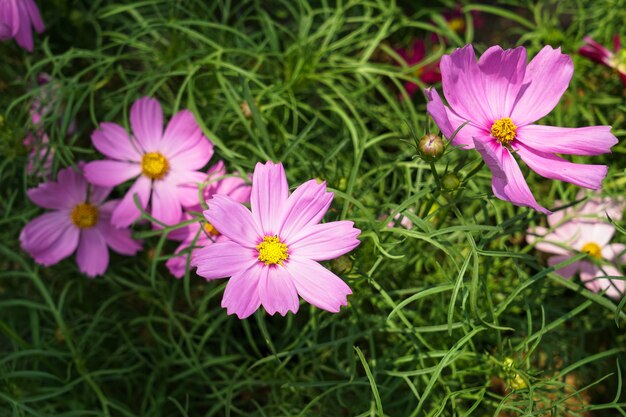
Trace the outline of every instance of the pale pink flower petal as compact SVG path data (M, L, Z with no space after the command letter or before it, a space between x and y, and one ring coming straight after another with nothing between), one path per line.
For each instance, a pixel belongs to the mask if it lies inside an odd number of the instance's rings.
M357 238L361 231L353 227L354 223L350 221L336 221L328 223L312 225L302 229L289 242L289 246L294 256L311 259L315 261L323 261L336 258L349 252L358 246L360 242Z
M258 263L256 251L252 249L244 247L232 241L216 242L208 246L194 250L191 262L191 266L198 266L197 274L209 280L224 278L234 275L239 271Z
M528 206L546 214L551 212L544 208L537 203L529 188L523 175L516 161L506 147L501 146L491 138L483 138L480 140L475 140L475 147L481 154L486 163L493 173L492 188L495 196L501 199L512 202L517 205Z
M444 105L435 88L429 88L424 91L428 99L427 108L428 112L434 119L442 133L447 139L452 138L452 145L457 146L461 146L465 149L474 149L474 143L473 138L483 136L489 133L485 130L476 126L470 121L461 128L453 138L452 137L455 131L467 121L465 120L448 107Z
M606 245L602 249L602 257L614 263L619 264L626 264L626 245L619 243L615 243Z
M176 254L168 259L165 264L169 271L174 277L179 279L184 276L190 261L188 254L181 252L189 247L188 243L183 243L178 246L174 253Z
M221 304L222 307L227 309L227 314L236 314L240 320L248 317L256 311L261 305L258 288L259 283L262 278L263 270L260 265L257 264L247 269L242 270L230 278L227 284Z
M168 174L167 181L170 183L177 185L177 195L180 206L187 207L192 207L200 204L200 200L199 185L203 183L207 178L207 174L196 171L173 171Z
M173 225L178 223L182 215L182 210L178 195L178 191L176 185L166 180L153 181L152 208L151 215L156 219L167 225ZM156 224L154 225L159 227L161 226Z
M175 168L179 166L189 170L197 170L203 168L210 160L213 154L213 144L203 135L201 130L194 117L193 113L188 110L182 110L175 115L170 121L163 136L162 148L164 152L168 154L172 167Z
M550 46L545 46L531 61L527 67L522 89L510 117L514 120L517 126L521 127L539 120L553 110L568 86L573 74L574 68L571 58L567 55L561 53L560 48L555 49Z
M353 293L346 283L334 274L316 262L308 259L295 256L291 258L287 268L292 277L293 281L300 296L309 303L321 309L333 312L339 312L340 308L347 305L347 296Z
M298 293L290 274L283 266L277 265L267 268L263 268L258 286L259 297L263 306L269 315L273 315L277 312L282 316L286 315L289 310L293 313L297 313L299 308L299 302Z
M580 227L582 231L583 236L580 240L582 246L583 245L588 242L593 242L597 244L601 247L603 247L609 243L615 232L615 228L612 224L598 221L597 223L580 223ZM576 247L578 251L582 248Z
M524 145L530 148L541 150L542 152L553 153L579 155L598 155L610 152L610 148L618 142L616 137L611 133L611 126L596 126L577 128L564 128L552 126L532 125L528 125L522 127L517 130L517 136Z
M451 55L444 55L441 59L442 85L445 97L452 108L465 120L472 120L481 126L485 125L494 120L494 115L486 96L484 79L478 66L472 44L456 50Z
M264 235L273 235L277 233L280 225L281 210L288 197L288 185L284 169L281 163L275 164L269 162L266 164L257 163L253 175L253 184L250 198L252 215L256 224L260 225Z
M30 221L22 230L20 234L20 239L21 247L33 257L36 262L45 266L50 266L71 255L76 249L79 239L79 229L72 224L70 218L70 211L63 210L46 213Z
M79 267L80 271L90 277L101 275L106 271L109 261L109 255L106 243L104 237L97 228L81 229L80 238L76 255L76 260Z
M27 195L31 201L43 208L59 210L62 209L70 209L80 201L75 201L72 195L67 192L66 188L55 182L46 182L38 185L38 187L27 191Z
M159 151L162 140L163 130L163 113L160 103L156 99L148 97L143 97L133 103L130 113L130 121L133 132L145 152L152 152Z
M510 115L519 93L526 72L527 58L526 49L522 47L511 49L505 51L499 46L492 46L483 53L478 62L478 65L482 73L484 81L486 95L489 105L492 110L492 116L496 119L501 119Z
M583 187L596 190L602 188L602 181L605 177L608 171L608 167L604 165L598 165L576 164L554 155L531 149L520 143L515 143L513 147L522 160L534 171L546 178L568 182Z
M139 145L132 142L131 137L125 129L116 123L102 122L98 130L94 131L91 137L94 147L100 152L106 156L117 160L126 161L141 162L141 150L137 148Z
M526 240L530 245L534 244L536 249L542 252L571 257L571 251L570 251L556 243L560 243L563 245L562 239L561 239L553 233L549 234L546 228L537 226L531 230L529 234L526 235Z
M289 196L287 201L284 203L277 232L281 236L289 242L292 236L297 234L304 228L310 225L317 224L321 220L331 204L334 194L326 191L326 182L318 184L316 180L310 180L300 186Z
M132 231L127 228L120 229L113 226L110 221L112 212L120 202L120 200L111 200L99 207L99 221L96 227L102 235L107 245L114 251L123 255L134 255L141 250L142 246L140 242L132 238Z
M141 212L134 203L134 195L137 193L142 209L146 209L150 197L151 189L151 180L144 176L140 176L131 187L122 200L113 211L111 221L114 226L122 228L130 226L131 224L141 216Z
M203 213L206 219L222 234L231 240L244 247L254 249L262 239L264 235L248 209L228 196L216 195L208 202L209 209Z
M101 205L109 196L113 189L112 187L104 187L92 185L90 190L89 201L93 204L97 206Z
M615 267L608 265L604 265L600 268L588 262L581 269L581 280L590 291L598 293L606 290L606 295L617 300L621 299L624 293L625 287L624 276ZM620 277L623 279L617 279L612 277Z
M581 267L581 265L585 262L579 261L571 264L565 267L556 270L555 272L563 277L567 279L572 279ZM553 256L548 259L548 265L553 266L566 261L572 257L572 253L568 255L561 255Z
M69 200L75 205L75 204L86 201L87 197L87 192L88 186L87 182L82 174L73 168L67 168L59 171L57 181L60 186L64 188Z
M133 178L140 176L142 171L140 163L111 160L99 160L87 163L84 168L85 176L90 183L103 186L113 187Z

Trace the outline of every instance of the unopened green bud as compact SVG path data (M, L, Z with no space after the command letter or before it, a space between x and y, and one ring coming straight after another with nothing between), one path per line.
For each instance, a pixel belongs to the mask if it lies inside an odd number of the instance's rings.
M461 183L461 182L460 178L456 174L452 172L447 172L442 178L442 182L443 188L447 191L454 191L458 189Z
M430 133L423 136L420 140L419 145L419 149L423 157L432 160L436 159L442 155L444 151L445 146L443 140L438 136Z
M332 260L331 263L331 269L336 273L341 274L346 273L352 270L353 263L349 256L345 255L339 257Z

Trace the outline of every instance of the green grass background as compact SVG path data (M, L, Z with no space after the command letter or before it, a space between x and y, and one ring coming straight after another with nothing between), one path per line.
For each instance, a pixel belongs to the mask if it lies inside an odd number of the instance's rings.
M429 54L430 61L470 41L480 53L493 44L527 47L531 57L545 44L560 46L575 59L575 76L560 104L542 123L570 127L609 123L620 140L612 155L573 160L609 164L605 195L625 194L625 93L616 73L575 55L585 33L609 46L615 32L625 35L626 0L514 1L464 4L468 23L463 34L449 31L442 16L456 2L390 1L81 0L39 0L47 28L30 56L10 42L0 44L0 273L0 416L416 416L626 416L626 398L622 391L625 358L624 305L586 291L577 281L565 281L545 267L545 257L526 245L523 237L529 225L546 223L544 215L493 198L490 173L477 154L448 147L445 156L433 165L417 158L412 137L437 128L426 114L424 97L399 99L400 87L417 69L392 64L395 47L435 32L448 38L448 46ZM192 109L217 152L231 170L250 173L257 161L283 161L292 188L311 178L326 179L336 198L325 220L352 219L362 231L360 248L328 266L353 288L348 307L335 315L302 304L298 315L270 317L262 311L242 322L219 307L225 281L207 283L193 273L178 281L163 266L177 245L144 226L135 226L136 236L145 239L145 250L133 258L112 255L107 275L91 280L80 274L72 258L50 268L39 267L18 246L19 229L42 211L27 200L24 192L41 180L25 173L27 150L20 144L30 126L28 108L41 89L32 87L39 72L52 74L56 88L53 110L44 122L55 154L54 170L100 157L91 145L90 134L102 120L126 124L131 103L143 94L159 98L168 117L181 108ZM557 209L556 201L575 202L575 186L542 179L524 167L531 188L541 204ZM452 171L462 179L461 189L450 193L441 189L439 177ZM385 226L395 213L403 213L415 223L413 230ZM474 30L470 11L479 11L486 25ZM72 118L78 121L77 133L66 135ZM252 109L249 118L241 109L243 101ZM613 241L626 241L620 232Z

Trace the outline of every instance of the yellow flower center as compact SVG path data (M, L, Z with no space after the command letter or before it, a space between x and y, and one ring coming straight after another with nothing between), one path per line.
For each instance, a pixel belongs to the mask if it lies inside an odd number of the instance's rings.
M582 248L582 252L586 253L593 257L597 259L602 259L601 247L596 243L594 242L587 242Z
M448 25L451 30L458 33L462 32L465 28L465 22L464 18L460 17L456 17L454 18L453 18L448 21Z
M204 224L204 229L207 234L216 237L220 235L220 233L212 224L207 222L207 223Z
M509 143L515 139L517 127L510 118L506 117L495 121L491 128L491 135L499 142L504 145Z
M82 203L75 206L70 216L73 224L82 229L86 229L95 226L98 220L98 209L93 205L89 203Z
M259 253L258 259L266 265L272 265L276 264L283 265L283 261L288 260L288 249L286 244L282 243L277 236L265 236L262 242L257 245L257 249Z
M153 180L157 180L161 179L168 173L169 169L169 164L167 160L161 153L155 152L151 152L144 154L141 165L143 174L149 178Z

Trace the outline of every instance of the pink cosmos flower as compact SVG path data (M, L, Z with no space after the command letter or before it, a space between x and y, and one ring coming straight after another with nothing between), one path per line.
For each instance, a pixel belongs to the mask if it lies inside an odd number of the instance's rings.
M117 124L105 122L92 135L92 142L99 151L111 159L90 162L85 167L85 175L89 182L103 186L115 186L133 178L137 178L123 199L113 212L112 223L118 227L127 227L140 217L141 212L136 207L133 196L137 194L144 211L151 200L151 215L156 219L168 225L178 224L182 215L182 207L189 207L198 203L198 184L205 180L207 174L197 171L206 165L213 153L213 144L204 136L191 111L183 110L175 114L163 132L163 112L158 101L152 98L145 97L136 101L131 108L130 119L133 135L129 135L125 129Z
M82 174L71 168L67 168L59 171L57 182L52 181L41 184L36 188L28 190L28 196L33 202L41 207L52 210L30 221L21 231L20 240L22 248L32 256L37 263L47 266L52 265L69 256L76 251L76 260L80 270L91 277L103 274L107 269L109 261L108 245L115 252L126 255L134 255L142 246L131 238L131 232L127 229L117 229L110 224L111 213L120 200L105 201L112 188L89 186Z
M492 189L496 197L521 206L528 206L545 213L550 213L536 202L513 155L517 155L534 171L547 178L565 181L585 188L600 189L607 170L607 166L576 164L561 158L556 154L597 155L610 152L610 148L617 143L617 138L610 132L611 126L597 126L578 128L564 128L531 124L546 115L555 107L568 85L573 73L573 65L570 57L549 46L544 47L530 63L526 63L526 51L523 47L507 50L494 46L488 49L477 63L472 45L468 45L442 58L441 65L443 91L449 106L444 105L435 89L427 89L427 109L445 136L450 138L458 127L467 122L453 139L452 144L478 150L493 173Z
M398 224L406 229L413 229L413 222L406 216L398 212L393 218L393 220L389 221L386 226L389 228L396 227L396 224ZM414 213L414 208L410 208L406 210L413 215ZM388 218L387 216L383 216L382 219Z
M37 33L41 33L46 30L38 8L34 0L0 0L0 41L2 41L14 38L20 47L32 52L34 46L32 32L33 27Z
M626 51L621 48L620 34L615 34L613 41L614 47L614 52L612 52L589 36L584 36L584 45L579 48L579 53L583 56L602 64L617 71L624 85L626 86Z
M401 56L408 66L413 66L418 64L423 61L426 55L426 49L424 41L420 39L415 39L410 48L399 48L395 51ZM414 72L414 76L420 79L423 83L431 85L441 81L441 74L439 70L439 62L434 62L421 67ZM419 90L419 85L415 83L406 81L404 86L409 96L413 96L415 92Z
M606 295L619 300L623 294L626 286L626 282L622 279L611 279L606 277L623 277L615 265L623 265L626 261L626 245L615 243L609 243L615 231L615 227L606 218L607 213L614 220L621 220L624 207L624 201L603 198L598 196L590 199L581 205L576 206L551 214L547 218L550 229L536 227L529 229L527 240L529 244L534 244L537 249L543 252L553 254L548 260L548 265L553 266L567 260L581 252L589 254L590 259L577 261L555 272L570 280L576 273L580 274L581 281L590 291L599 292L606 290Z
M333 312L338 312L341 306L347 305L347 295L351 294L351 290L341 279L318 263L338 257L352 250L360 243L357 238L361 231L354 228L352 221L338 221L318 224L332 203L333 193L327 192L325 182L318 184L316 180L306 182L290 194L283 166L268 161L265 165L258 163L254 171L251 195L251 211L228 196L216 194L208 203L209 209L203 212L208 222L229 239L197 250L193 254L191 264L198 267L197 274L209 280L231 277L226 287L222 303L229 314L235 314L241 319L248 317L262 305L269 314L279 313L284 316L288 311L295 313L300 309L298 295L316 307Z
M171 239L182 242L174 254L180 254L169 259L166 264L171 274L178 278L182 278L186 271L188 255L182 252L194 246L199 247L205 247L213 243L228 240L225 236L220 234L211 224L205 221L198 221L173 231L167 236ZM251 188L245 180L239 177L224 177L226 172L223 160L219 162L211 167L208 172L207 185L203 190L205 201L215 195L225 195L240 203L249 203ZM191 212L203 212L202 206L198 204L184 213L181 221L188 221L196 218ZM197 249L191 249L192 255Z

